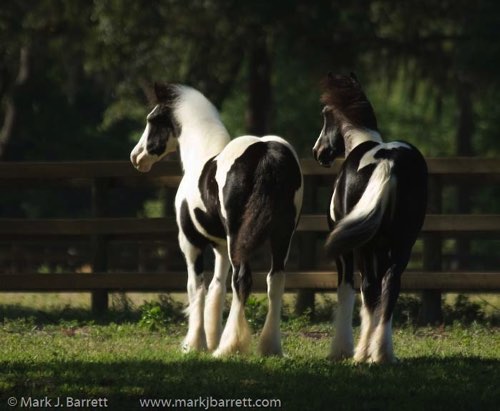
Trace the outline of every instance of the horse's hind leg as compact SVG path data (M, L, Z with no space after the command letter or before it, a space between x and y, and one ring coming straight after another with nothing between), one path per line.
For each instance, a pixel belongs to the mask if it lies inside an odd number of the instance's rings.
M219 345L213 355L218 357L238 352L243 353L247 352L250 346L251 336L249 325L245 317L244 306L250 292L251 284L251 273L249 265L246 262L237 264L232 260L233 269L232 278L232 302L229 315L223 332L220 341Z
M373 335L370 347L370 351L372 360L377 363L395 362L395 357L393 353L392 330L392 316L394 308L400 292L400 286L401 276L408 261L409 257L409 253L401 258L396 258L396 263L392 264L383 274L380 307L380 319Z
M222 331L222 316L226 291L226 280L230 264L226 246L222 246L214 249L215 259L214 275L209 287L206 299L204 316L205 330L207 341L207 346L210 351L214 350L218 347Z
M381 291L381 281L377 277L376 264L376 254L370 251L364 251L357 254L356 258L362 275L361 292L362 299L361 316L361 328L359 340L354 353L354 360L357 362L363 362L369 360L371 355L370 348L370 342L374 331L379 321L380 310L379 310Z
M267 278L268 310L264 326L261 333L259 344L259 350L262 355L282 355L281 335L280 328L282 301L285 285L285 276L284 269L289 251L291 238L293 233L294 224L293 221L283 227L275 230L271 235L272 266Z
M282 300L285 284L285 274L283 270L275 270L274 266L267 276L268 310L264 326L262 330L259 342L259 352L263 355L268 356L273 355L282 356L281 336L280 327Z
M353 340L352 317L355 298L355 293L353 280L354 264L352 252L339 257L336 262L338 274L338 288L337 292L338 300L338 306L335 315L335 319L334 323L335 331L330 350L329 358L335 361L353 357Z

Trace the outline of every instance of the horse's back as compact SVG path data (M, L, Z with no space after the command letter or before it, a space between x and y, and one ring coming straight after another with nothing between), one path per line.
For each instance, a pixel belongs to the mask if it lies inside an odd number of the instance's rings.
M384 240L389 239L393 250L400 249L406 252L412 247L422 227L425 215L427 203L427 166L424 158L418 149L409 143L398 141L393 143L393 149L380 149L377 157L382 161L389 161L392 168L391 172L392 188L389 201L379 235Z
M427 206L427 187L428 175L426 162L421 153L415 147L411 146L410 150L402 150L396 154L394 158L393 173L396 178L395 196L394 209L392 213L392 228L399 236L407 239L407 242L413 244L423 224Z
M284 140L275 136L260 138L245 136L232 141L218 157L217 179L221 206L221 213L225 221L228 236L235 239L235 256L243 260L275 230L281 230L291 235L296 224L302 201L302 175L298 159L292 147Z
M386 211L377 235L371 241L374 245L378 243L391 243L396 246L403 243L412 245L421 228L425 214L427 199L427 167L424 159L420 152L413 145L400 141L388 143L376 143L372 142L364 143L354 149L346 159L340 173L334 198L334 209L338 220L343 218L352 211L365 191L376 167L383 161L390 163L391 177L391 185Z
M300 165L297 154L291 145L284 139L278 136L265 136L260 138L252 135L245 135L231 140L221 152L217 155L216 159L218 164L217 173L217 177L218 181L222 181L237 160L244 161L248 163L259 160L266 155L268 156L279 152L284 153L290 158L295 158L299 172L300 170ZM276 162L274 167L280 167L280 163Z
M277 136L267 136L260 138L253 136L243 136L232 140L216 158L217 164L216 178L219 189L219 197L225 202L231 197L248 198L256 184L267 185L266 189L270 191L278 191L287 190L291 192L297 191L302 185L302 175L299 160L292 146L285 140Z

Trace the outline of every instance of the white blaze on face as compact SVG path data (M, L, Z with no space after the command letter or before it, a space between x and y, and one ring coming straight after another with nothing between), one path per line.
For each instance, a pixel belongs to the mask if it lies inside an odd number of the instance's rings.
M148 154L146 149L147 139L151 128L149 123L147 123L146 127L141 137L136 145L132 151L130 157L131 162L138 171L144 172L148 172L151 168L154 161L147 161Z
M324 144L326 128L326 119L325 117L323 124L323 126L320 132L318 139L317 139L313 148L313 151L314 153L318 153Z

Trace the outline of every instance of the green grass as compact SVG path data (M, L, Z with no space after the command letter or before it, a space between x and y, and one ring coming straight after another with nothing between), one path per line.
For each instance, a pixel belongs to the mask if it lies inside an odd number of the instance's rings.
M89 310L87 296L46 294L2 294L0 301L0 365L0 409L14 409L7 406L7 398L62 398L108 398L109 409L139 409L139 398L195 399L209 396L222 399L279 399L284 410L358 410L455 409L498 409L500 370L500 333L497 301L453 296L445 304L445 326L431 328L416 328L413 320L418 310L418 300L411 296L403 296L398 303L395 318L394 342L399 363L386 366L356 365L349 361L333 364L326 359L330 342L331 325L326 322L336 304L334 297L325 295L318 299L315 324L306 317L294 317L289 297L284 311L283 338L286 358L261 358L255 354L218 360L207 354L182 355L179 348L187 326L182 315L183 295L157 295L113 296L112 310L104 316L94 317ZM247 306L247 315L254 330L261 329L266 312L265 297L250 297Z
M355 365L349 361L333 364L325 359L329 344L330 327L327 323L307 324L300 318L286 322L283 328L286 358L261 358L254 354L218 360L207 354L182 355L179 346L187 326L183 323L167 324L157 331L152 331L136 322L113 323L98 325L88 321L65 321L40 323L31 319L5 319L0 329L0 409L9 409L5 403L8 397L47 397L108 398L110 409L139 409L139 398L195 398L207 396L222 398L280 399L284 410L359 410L452 409L498 409L500 372L500 329L476 324L466 327L457 325L435 328L420 328L404 327L395 329L394 340L399 363L387 366Z

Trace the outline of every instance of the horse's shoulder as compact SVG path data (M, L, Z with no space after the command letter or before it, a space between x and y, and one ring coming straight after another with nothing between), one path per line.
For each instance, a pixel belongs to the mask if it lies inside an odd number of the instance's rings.
M201 175L197 174L198 175L184 175L179 184L176 195L175 200L176 209L179 210L182 204L185 200L189 209L191 210L199 204L200 198L199 183Z
M373 141L367 141L356 146L348 155L345 159L343 164L341 168L341 173L338 175L344 175L348 174L355 173L361 168L363 168L364 164L367 165L374 162L373 154L381 145L381 143Z

